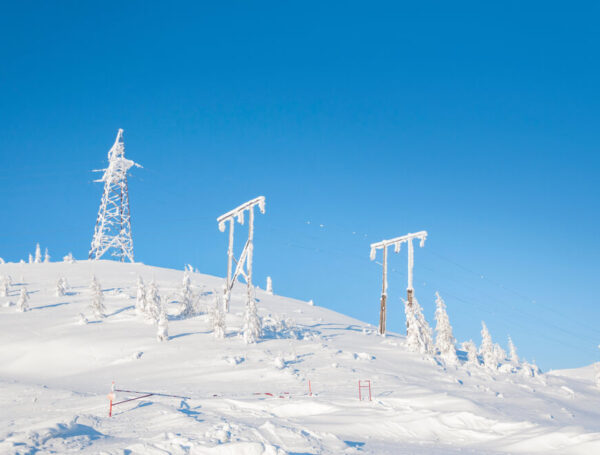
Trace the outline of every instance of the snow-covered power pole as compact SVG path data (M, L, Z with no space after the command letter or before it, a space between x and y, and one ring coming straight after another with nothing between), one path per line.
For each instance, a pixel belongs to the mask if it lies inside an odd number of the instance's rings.
M124 157L123 129L119 129L114 144L108 153L109 166L103 170L104 174L97 182L104 182L104 191L98 214L94 235L89 254L89 259L99 259L107 252L112 256L117 258L123 263L126 259L134 263L133 244L131 233L131 220L128 193L127 172L132 166L142 167Z
M248 288L248 294L250 297L252 290L252 263L253 249L254 217L254 207L258 206L261 213L265 214L265 196L259 196L218 217L217 219L219 230L225 232L227 222L229 222L229 229L228 262L226 287L224 291L225 296L224 303L225 310L229 311L230 294L237 277L241 275L246 280ZM248 240L247 240L239 258L236 260L233 253L234 237L234 227L236 221L244 225L244 211L248 211L249 216ZM233 261L236 261L236 267L232 274Z
M376 256L376 252L379 248L383 250L383 277L381 301L379 333L384 334L386 330L386 311L387 289L388 285L387 280L387 248L392 245L394 246L394 252L399 254L402 243L408 243L408 272L407 303L411 308L413 300L413 277L414 255L413 239L420 239L420 247L423 247L427 236L427 231L420 231L420 232L408 234L400 237L371 244L370 259L375 260Z

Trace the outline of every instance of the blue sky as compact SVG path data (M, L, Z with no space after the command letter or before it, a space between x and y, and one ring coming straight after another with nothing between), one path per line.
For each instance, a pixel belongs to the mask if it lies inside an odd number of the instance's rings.
M316 303L377 324L381 268L369 259L369 243L424 229L430 233L425 247L415 251L415 293L432 323L436 289L445 297L457 339L480 341L480 320L485 320L494 338L505 345L510 333L521 354L546 369L580 366L600 360L600 303L595 286L600 275L598 119L600 114L598 4L594 3L510 2L500 4L424 2L418 4L347 2L177 2L62 2L4 2L0 8L0 185L3 197L0 254L6 261L24 259L38 241L57 258L71 251L79 258L86 258L102 190L90 170L103 167L118 128L125 128L126 155L145 166L132 172L130 186L136 259L148 264L181 268L188 262L206 273L224 276L226 268L226 235L217 231L216 216L259 194L267 197L267 213L256 218L255 275L259 286L271 274L276 292ZM406 250L390 257L389 330L403 331L404 319L400 298L406 289Z

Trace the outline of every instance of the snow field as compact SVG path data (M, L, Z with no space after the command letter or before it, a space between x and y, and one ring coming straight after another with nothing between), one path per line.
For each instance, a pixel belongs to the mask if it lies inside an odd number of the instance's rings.
M12 275L8 296L0 298L0 453L33 453L184 454L280 454L515 453L582 454L600 453L600 391L595 384L594 367L527 377L463 364L448 364L436 356L409 351L405 337L390 333L384 338L377 335L375 327L320 307L257 290L257 310L266 328L257 344L245 344L242 334L246 288L240 284L233 289L230 312L225 316L225 339L214 338L211 321L212 291L222 289L223 279L191 272L191 290L199 299L201 314L180 319L183 272L136 264L82 261L73 263L0 264L0 275ZM148 284L155 279L168 317L169 341L156 341L157 324L135 311L138 275ZM188 396L186 400L155 396L117 406L109 419L107 394L114 379L118 388ZM91 309L91 275L95 275L102 290L105 317L96 317ZM358 379L372 381L373 401L358 401ZM28 289L30 311L20 313L14 306L23 287ZM56 295L57 281L64 276L69 285L64 296ZM117 400L129 398L131 394L117 393ZM79 314L83 312L89 323L81 324ZM308 379L314 395L308 397Z

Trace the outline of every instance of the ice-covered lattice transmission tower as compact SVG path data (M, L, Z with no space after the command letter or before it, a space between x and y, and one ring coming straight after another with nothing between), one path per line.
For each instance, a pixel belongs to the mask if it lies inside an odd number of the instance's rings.
M119 129L114 144L108 153L108 167L97 172L103 172L103 177L95 182L104 182L104 190L99 210L93 238L89 255L89 259L100 259L107 253L124 263L126 259L134 263L133 243L131 233L131 219L128 193L127 172L133 166L141 167L132 161L125 158L124 153L123 130Z

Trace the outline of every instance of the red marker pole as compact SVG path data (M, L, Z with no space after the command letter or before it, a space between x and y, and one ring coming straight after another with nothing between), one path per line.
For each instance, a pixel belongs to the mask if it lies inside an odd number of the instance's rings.
M111 391L107 396L109 400L109 417L112 417L112 413L113 401L115 398L115 384L113 380L111 387Z
M309 389L309 396L312 396L311 382L309 379L308 383Z

